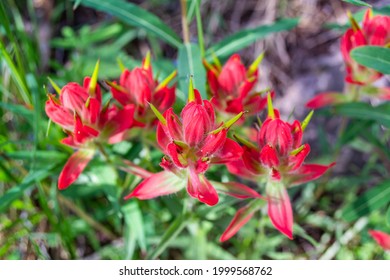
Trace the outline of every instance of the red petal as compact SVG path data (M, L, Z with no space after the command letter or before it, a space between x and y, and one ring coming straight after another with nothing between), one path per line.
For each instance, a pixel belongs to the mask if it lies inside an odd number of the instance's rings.
M343 94L336 93L330 92L326 92L316 95L316 96L306 103L306 107L313 109L316 109L321 108L327 106L334 105L342 103L346 100L346 96Z
M263 197L259 194L253 189L247 186L237 182L227 182L225 183L215 182L213 180L212 184L216 189L218 191L234 197L237 198L241 199L254 198L261 198Z
M292 209L289 197L287 192L283 185L279 182L270 181L267 185L266 190L268 202L268 214L275 228L288 237L288 238L293 239L292 233L293 229L293 216Z
M174 104L176 96L175 93L175 87L170 88L166 87L165 87L155 93L152 97L152 101L151 102L160 112L164 112Z
M368 230L369 233L381 247L385 250L390 250L390 235L381 231L373 230Z
M309 153L310 152L310 148L309 144L305 144L303 148L297 155L289 157L289 166L292 167L291 171L293 171L299 168L302 164L305 159Z
M62 103L64 108L71 110L71 111L76 113L80 116L82 116L84 111L86 102L89 97L87 90L78 84L73 82L71 82L64 86L61 90L60 98L61 102Z
M51 96L49 94L49 100L46 101L45 109L46 113L51 120L56 123L63 127L64 129L68 130L73 131L74 127L74 117L72 113L67 109L57 104L53 101Z
M133 102L133 101L130 94L127 92L123 92L114 88L115 87L111 87L111 91L113 98L117 100L120 104L124 106ZM112 82L115 84L116 84L116 82Z
M172 194L177 192L184 188L186 183L183 179L178 177L174 174L168 171L163 171L158 173L157 173L148 178L144 180L128 195L123 199L129 199L135 197L141 200L150 199L160 196Z
M219 199L216 191L209 181L205 178L203 174L196 174L196 172L192 169L190 169L190 172L188 180L188 185L187 189L189 194L200 201L210 206L216 205L217 204Z
M226 129L222 129L221 131L215 134L213 133L209 134L205 139L200 149L201 155L199 156L203 157L207 157L214 154L216 152L222 148L226 140L227 131Z
M231 173L250 180L255 181L256 177L254 174L247 169L242 160L235 160L237 161L233 161L226 164L228 171Z
M167 152L170 157L177 167L184 168L188 166L188 162L187 161L182 154L183 150L181 147L172 142L167 145Z
M248 204L237 211L235 215L230 223L220 238L220 242L224 242L231 238L233 236L251 219L253 215L259 208L260 207L253 207L253 204Z
M117 107L113 106L115 109L110 115L106 123L102 124L103 126L103 130L102 134L109 139L108 142L112 144L122 141L125 135L126 130L130 129L133 123L133 118L135 109L133 104L129 104L122 109L118 109Z
M241 146L239 144L232 140L228 138L227 137L224 143L224 144L220 150L212 157L212 162L216 164L222 164L237 160L241 158L243 154L243 150Z
M277 154L274 148L273 148L269 145L265 145L260 152L260 160L262 163L264 165L270 168L277 167L279 164L279 159Z
M182 140L183 138L183 129L182 124L179 119L177 115L173 112L173 108L169 108L164 114L167 124L166 127L172 140Z
M69 158L64 167L59 177L58 182L58 188L61 190L65 189L71 185L79 176L85 168L94 155L94 150L82 150L82 149L77 151Z
M289 177L290 185L296 185L308 182L317 179L323 175L328 169L335 165L335 163L331 163L330 165L307 164L303 165L292 174L289 174Z

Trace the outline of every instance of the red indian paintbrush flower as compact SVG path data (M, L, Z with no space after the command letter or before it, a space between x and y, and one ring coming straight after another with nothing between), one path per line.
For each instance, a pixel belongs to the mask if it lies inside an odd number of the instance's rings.
M360 65L350 57L350 53L354 48L367 45L380 46L386 46L390 41L390 16L373 16L371 9L368 9L365 14L361 28L351 15L350 17L352 28L348 29L341 39L341 50L346 66L347 73L346 80L349 83L354 83L360 85L370 84L382 76L382 74L372 69L370 69Z
M212 96L211 102L214 104L219 113L237 114L243 111L248 111L249 114L256 114L266 106L266 98L262 97L260 92L251 92L258 80L258 66L264 57L262 53L252 64L248 69L245 68L238 54L233 54L222 68L221 64L216 57L214 64L210 64L206 61L204 61L205 66L207 69L207 76L208 82Z
M369 230L368 232L377 243L385 250L390 250L390 235L384 232L376 230Z
M307 164L303 163L310 150L309 144L302 144L302 138L303 132L309 121L312 115L312 111L302 123L295 121L291 123L286 122L281 119L278 111L273 109L270 94L268 97L268 117L262 125L258 134L258 140L256 145L246 140L236 136L239 142L243 144L244 153L241 160L228 163L228 168L230 172L238 175L243 175L256 181L266 177L267 182L266 187L266 198L268 202L268 214L274 226L292 240L293 215L291 204L286 188L313 180L317 179L327 171L334 163L329 165ZM232 222L222 236L220 241L225 241L235 234L249 219L262 203L255 203L250 206L246 206L242 209L238 211Z
M164 112L174 104L175 100L175 87L168 87L169 82L176 76L176 71L175 71L159 84L153 77L153 73L149 51L142 63L142 67L137 67L130 71L128 69L124 69L120 77L119 84L107 82L111 88L112 95L118 102L124 106L128 104L132 104L136 105L135 118L136 121L141 122L137 125L145 126L154 125L156 118L149 106L150 103L156 106L158 110Z
M352 27L347 30L341 39L341 50L344 60L346 68L346 76L345 80L347 84L362 87L359 89L360 93L371 97L375 96L382 99L390 100L390 89L386 88L375 88L370 85L384 75L372 69L363 66L357 63L350 55L352 50L358 47L367 46L387 46L390 42L390 16L373 15L371 9L367 9L363 19L362 27L360 27L353 17L349 14ZM350 86L347 90L353 89L354 93L346 94L342 94L334 92L327 92L319 94L309 101L306 106L313 109L320 108L326 106L355 101L360 97L354 88Z
M210 206L217 204L219 199L217 192L211 183L204 175L211 164L220 164L239 159L242 154L242 148L235 142L227 137L227 132L231 125L241 118L244 112L241 112L231 120L218 126L215 121L215 114L211 103L206 100L202 100L198 91L193 89L191 79L188 102L182 111L180 117L175 114L172 108L168 109L163 115L151 104L151 106L159 120L157 128L157 142L165 154L160 164L165 170L150 177L137 186L125 199L136 197L140 199L147 199L176 192L186 185L189 195ZM228 194L241 198L259 196L255 191L241 184L232 183L223 184Z
M67 84L60 90L53 82L53 85L60 95L59 99L53 94L48 95L49 99L46 103L45 109L48 116L52 121L60 125L69 136L61 141L62 143L72 147L78 149L68 160L63 169L59 177L58 185L59 189L65 189L77 179L94 155L96 146L96 143L115 143L121 141L125 131L131 127L133 123L134 105L127 105L120 109L115 106L102 106L102 96L100 87L97 83L97 79L99 63L97 63L92 78L86 76L83 86L73 82Z

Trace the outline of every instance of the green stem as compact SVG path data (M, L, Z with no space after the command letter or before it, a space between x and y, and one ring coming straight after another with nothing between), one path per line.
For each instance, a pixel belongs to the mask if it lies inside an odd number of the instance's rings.
M180 0L181 6L181 18L182 22L183 38L184 43L186 44L190 42L189 29L187 23L187 0Z
M195 14L196 15L197 27L198 39L201 55L202 59L204 56L205 52L204 35L203 31L201 15L200 10L200 1L202 0L194 0L192 1L196 1Z

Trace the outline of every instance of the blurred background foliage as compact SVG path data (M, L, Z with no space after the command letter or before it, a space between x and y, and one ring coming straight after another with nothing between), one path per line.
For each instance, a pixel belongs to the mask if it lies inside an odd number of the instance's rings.
M338 40L348 24L346 10L352 10L360 19L365 9L363 1L311 0L234 1L188 0L186 13L189 26L190 43L182 44L180 1L176 0L155 1L39 0L24 1L6 0L0 2L0 117L0 259L141 259L150 258L175 259L390 259L368 234L367 229L376 229L390 232L390 161L389 138L390 104L355 103L317 111L307 130L305 139L312 147L311 160L318 162L338 161L336 167L321 179L289 190L295 214L295 238L292 242L273 228L265 210L258 214L231 240L222 244L217 240L242 202L224 196L218 206L211 208L200 204L192 215L182 215L184 193L148 201L131 200L126 202L122 199L141 179L120 171L97 155L75 185L64 191L56 190L59 172L72 151L58 142L65 136L60 128L50 123L44 111L47 92L54 92L48 82L48 76L61 86L71 81L82 82L83 77L91 74L97 59L101 61L99 80L117 79L121 73L117 59L129 68L140 65L142 57L151 49L154 71L164 78L178 67L178 100L185 100L186 76L189 72L203 73L202 56L210 59L213 53L223 60L238 51L247 65L264 50L266 55L260 67L260 88L273 87L276 92L275 104L285 118L293 114L298 120L308 113L303 104L320 91L341 91L343 86L343 67ZM117 144L110 148L110 154L120 155L154 172L159 170L160 151L151 149L135 137L132 141ZM386 1L365 1L374 7L376 12L390 15L390 4ZM223 168L212 168L209 178L234 178ZM194 75L197 88L205 87L205 76ZM189 59L193 61L195 69L188 69ZM203 36L198 36L201 22ZM343 122L346 129L339 129Z

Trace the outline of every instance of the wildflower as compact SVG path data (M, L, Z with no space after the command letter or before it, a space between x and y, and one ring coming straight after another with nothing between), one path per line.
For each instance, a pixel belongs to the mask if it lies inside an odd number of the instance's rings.
M349 15L352 27L347 30L341 39L341 50L346 68L346 76L345 80L347 84L347 93L343 94L334 92L327 92L319 94L309 101L306 106L313 109L320 108L326 106L350 102L359 100L361 94L371 97L375 96L381 99L390 100L389 88L378 88L371 86L374 82L383 76L383 74L372 69L361 65L351 58L351 51L357 47L368 46L387 46L390 42L390 16L373 15L371 9L368 9L364 16L362 27L360 27L353 17Z
M140 199L147 199L176 192L186 185L189 195L211 206L217 204L219 199L217 192L211 182L207 180L204 174L212 164L220 164L239 159L242 154L242 148L235 142L227 137L227 131L234 123L242 117L243 112L238 113L232 120L218 126L215 121L215 114L212 104L206 100L202 100L198 91L193 89L191 80L188 102L181 112L180 117L175 114L172 108L168 109L163 115L152 105L151 106L159 120L157 128L157 141L165 155L159 165L165 170L156 174L145 180L130 193L125 199L136 197ZM229 193L237 197L255 197L259 195L249 188L238 183L223 184ZM183 184L177 184L178 179Z
M245 68L238 54L233 54L222 68L221 64L216 57L214 64L209 64L206 60L204 63L207 69L207 77L212 97L211 101L215 106L218 112L228 114L237 114L243 111L247 111L251 114L255 114L261 110L266 106L266 98L261 96L261 92L253 92L253 89L258 80L258 66L264 57L262 53L252 64L248 69Z
M295 120L292 124L282 120L278 111L273 109L270 94L268 97L268 117L262 125L258 134L257 145L250 142L237 136L238 141L242 143L244 152L241 159L227 164L230 172L239 175L243 174L255 181L266 179L266 197L268 204L268 214L274 226L285 235L291 239L293 238L293 214L290 200L286 188L317 179L325 173L334 163L329 165L307 164L303 163L310 151L310 146L302 143L303 132L311 118L312 111L302 123ZM221 238L222 242L234 235L244 223L241 223L239 227L234 225L236 220L248 221L240 216L250 217L259 208L246 206L238 211L232 222Z
M94 155L97 144L107 142L112 144L121 141L126 130L130 128L133 124L134 105L127 105L120 109L114 105L110 105L102 106L102 97L101 90L97 82L99 63L97 63L92 78L86 77L82 86L73 82L66 84L59 92L59 99L53 94L49 94L45 107L46 113L51 120L61 126L68 135L63 141L61 142L78 150L69 158L62 171L59 177L58 184L59 189L64 189L68 187L77 179Z
M390 250L390 235L384 232L376 230L369 230L368 232L377 243L385 250Z
M175 87L168 87L169 82L176 76L176 71L175 71L160 83L153 78L153 74L150 56L150 53L148 52L143 62L141 67L137 67L132 70L124 69L120 77L119 84L115 82L107 82L111 89L112 95L118 102L124 106L131 104L135 104L135 119L138 123L139 126L148 126L156 124L156 118L155 116L149 107L149 103L153 104L159 111L165 111L175 103Z

